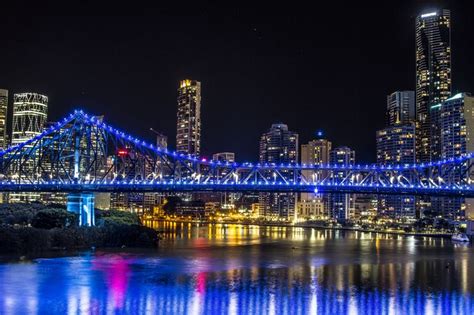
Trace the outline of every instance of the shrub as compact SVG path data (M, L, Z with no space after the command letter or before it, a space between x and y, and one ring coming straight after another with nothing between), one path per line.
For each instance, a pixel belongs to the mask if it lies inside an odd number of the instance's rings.
M124 211L114 210L100 210L96 209L95 214L96 222L101 222L106 225L114 223L121 224L126 224L130 225L135 224L140 225L141 223L139 216L136 214Z
M75 214L63 209L46 209L38 212L33 218L31 224L34 227L43 229L62 228L76 225L77 219Z

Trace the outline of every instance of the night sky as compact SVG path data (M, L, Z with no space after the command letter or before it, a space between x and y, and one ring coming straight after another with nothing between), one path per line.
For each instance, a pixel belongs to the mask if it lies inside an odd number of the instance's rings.
M119 128L153 141L154 137L148 128L152 127L169 136L169 145L174 148L176 128L176 91L179 80L186 78L202 81L202 154L207 155L220 151L235 151L239 161L257 161L259 136L275 122L283 122L300 135L300 143L308 142L321 128L335 146L346 145L356 150L356 157L359 162L375 161L375 131L385 126L386 95L396 90L415 89L415 16L422 10L438 7L452 9L453 91L474 91L474 36L473 1L380 1L365 5L360 1L326 1L307 2L317 7L294 1L287 1L281 6L274 2L246 5L240 2L220 1L209 3L197 1L191 7L180 1L176 7L166 7L159 1L153 6L130 2L125 5L84 2L80 5L50 5L38 0L34 5L13 1L0 5L0 88L8 89L11 93L30 91L49 95L49 120L54 121L78 107L94 114L104 114L106 121Z

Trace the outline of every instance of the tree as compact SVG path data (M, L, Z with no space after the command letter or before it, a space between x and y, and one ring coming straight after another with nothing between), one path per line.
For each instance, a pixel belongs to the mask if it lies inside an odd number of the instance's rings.
M63 209L46 209L40 211L33 217L32 222L32 226L37 228L46 229L59 228L63 228L71 226L76 225L77 221L76 215Z

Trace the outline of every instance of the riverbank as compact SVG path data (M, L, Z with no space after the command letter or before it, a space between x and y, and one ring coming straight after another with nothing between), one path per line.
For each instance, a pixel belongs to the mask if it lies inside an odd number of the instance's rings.
M150 228L144 226L117 224L99 227L76 227L45 229L41 229L33 227L24 227L0 226L0 253L7 254L28 254L39 253L47 251L58 251L77 250L95 248L144 247L155 247L158 241L157 232Z
M355 232L372 233L391 235L409 236L426 237L451 238L452 234L448 233L439 233L417 232L393 231L369 229L345 227L332 227L306 223L304 224L299 223L293 224L282 222L251 222L227 221L223 222L203 220L172 219L174 220L166 219L144 219L143 221L146 226L150 226L148 222L170 222L181 223L204 224L235 224L249 226L262 226L285 227L292 227L313 229L328 230L355 231Z
M148 248L157 247L158 235L157 231L143 225L137 215L126 212L112 210L108 211L96 211L95 219L97 227L77 227L77 217L60 206L54 206L38 204L9 204L0 206L0 254L32 255L50 251L66 251L96 248L118 248L127 247Z

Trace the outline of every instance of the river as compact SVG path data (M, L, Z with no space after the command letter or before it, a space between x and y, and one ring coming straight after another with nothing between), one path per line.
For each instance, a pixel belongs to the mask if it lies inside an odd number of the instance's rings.
M474 314L474 248L470 245L456 244L444 238L408 237L358 232L282 227L267 227L216 224L204 225L164 222L158 222L155 227L166 232L158 250L87 251L69 255L18 261L14 259L0 263L0 314L289 314Z

